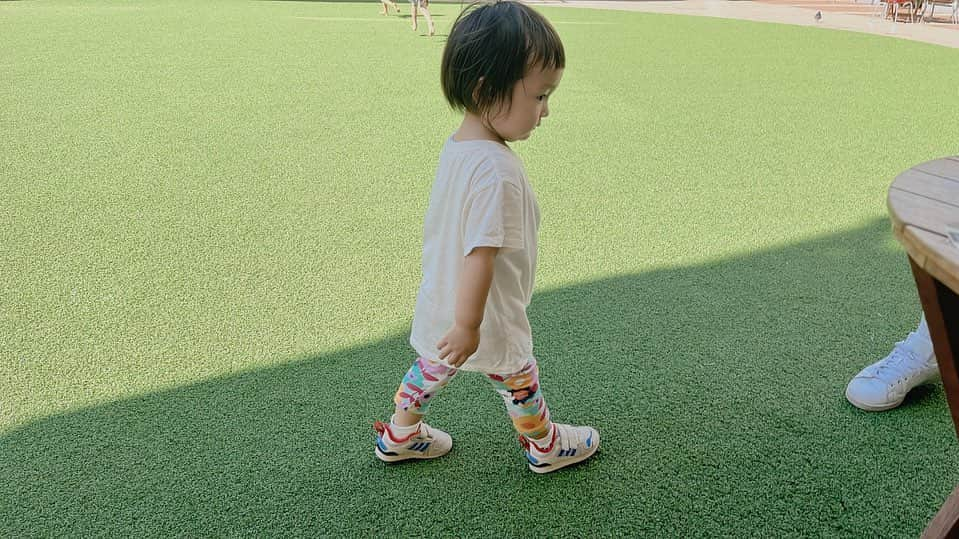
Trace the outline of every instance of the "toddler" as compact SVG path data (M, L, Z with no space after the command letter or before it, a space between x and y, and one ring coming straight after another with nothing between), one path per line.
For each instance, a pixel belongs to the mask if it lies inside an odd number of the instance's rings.
M541 14L516 1L497 1L469 6L454 23L442 56L441 85L451 107L465 113L461 124L442 149L425 219L422 265L423 275L416 302L410 342L419 356L401 381L394 398L395 410L389 423L376 422L375 456L387 462L440 457L450 451L453 442L448 434L422 421L434 397L460 370L482 372L503 398L533 473L547 473L584 460L595 454L601 440L595 428L553 423L539 383L537 363L533 355L531 330L526 311L532 296L537 253L538 205L521 161L506 143L526 139L549 113L548 100L559 84L565 64L564 48L554 28Z

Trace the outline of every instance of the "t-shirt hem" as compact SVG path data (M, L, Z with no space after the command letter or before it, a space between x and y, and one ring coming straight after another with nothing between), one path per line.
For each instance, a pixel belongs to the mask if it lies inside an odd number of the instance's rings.
M531 357L533 353L523 354L512 358L504 358L488 366L472 364L476 358L469 359L457 370L472 372L479 372L485 374L515 374L524 368ZM425 347L411 337L410 342L411 345L419 356L434 362L448 365L446 362L437 358L435 351L430 350L431 347Z

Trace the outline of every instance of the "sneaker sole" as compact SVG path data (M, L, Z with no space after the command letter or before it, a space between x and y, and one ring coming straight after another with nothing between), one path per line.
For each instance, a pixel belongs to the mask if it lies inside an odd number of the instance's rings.
M596 443L592 451L583 455L546 468L541 468L535 467L531 464L528 465L529 469L535 473L540 474L546 474L581 462L593 456L597 451L600 445L600 439L598 431L596 434Z
M419 460L439 458L449 453L449 451L440 454L430 455L409 455L405 456L399 455L387 455L381 452L380 448L375 446L375 454L382 462L393 463L408 460Z
M858 401L851 396L847 390L845 394L846 399L854 406L865 411L877 412L889 410L897 407L901 405L905 398L891 403L876 405Z

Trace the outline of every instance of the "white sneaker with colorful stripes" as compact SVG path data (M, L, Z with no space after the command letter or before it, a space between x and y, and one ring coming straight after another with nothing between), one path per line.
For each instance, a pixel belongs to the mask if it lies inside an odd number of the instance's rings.
M590 426L575 426L554 423L553 432L548 447L542 448L521 436L520 440L524 447L530 470L536 473L548 473L585 460L594 454L599 447L600 439L598 431Z
M376 421L373 426L377 434L375 450L376 457L385 462L397 462L410 459L428 459L440 457L448 453L452 446L452 438L445 432L431 427L424 422L420 422L419 427L410 435L402 437L393 434L389 424Z

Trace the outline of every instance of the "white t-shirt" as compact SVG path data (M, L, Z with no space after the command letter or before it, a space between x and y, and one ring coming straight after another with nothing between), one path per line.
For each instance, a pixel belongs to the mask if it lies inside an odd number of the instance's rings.
M437 361L439 353L436 345L453 325L460 272L465 258L474 248L485 246L501 248L494 262L494 273L481 327L479 349L460 367L464 370L500 374L510 374L520 371L532 355L532 335L526 311L532 297L537 251L537 234L540 218L538 205L520 158L506 146L490 141L477 140L457 142L450 136L442 150L425 220L422 268L423 276L416 302L410 343L421 357Z

